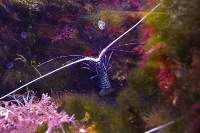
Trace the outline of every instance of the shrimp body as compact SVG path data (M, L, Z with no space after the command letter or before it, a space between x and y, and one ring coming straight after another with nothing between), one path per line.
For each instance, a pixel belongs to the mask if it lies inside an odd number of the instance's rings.
M94 62L84 63L85 65L86 66L81 68L87 69L91 71L96 73L96 75L91 77L90 79L92 80L94 78L98 77L99 81L99 88L101 88L101 91L99 92L99 96L103 96L108 94L114 91L114 90L115 89L111 88L111 84L109 80L108 74L107 74L108 72L111 68L108 66L110 62L111 57L113 52L111 52L110 56L107 58L105 54L99 61Z
M105 64L100 60L101 61L97 61L95 64L96 71L97 75L99 78L99 85L100 83L99 87L102 89L99 93L100 96L103 96L110 92L111 86L108 76L107 72L109 69L106 70Z

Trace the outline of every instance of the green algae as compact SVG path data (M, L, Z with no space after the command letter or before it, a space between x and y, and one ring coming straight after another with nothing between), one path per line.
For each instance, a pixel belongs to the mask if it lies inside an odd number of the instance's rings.
M129 76L128 81L129 85L128 88L125 89L120 92L118 99L118 101L122 107L127 106L132 108L138 112L146 112L150 111L152 106L155 105L156 105L158 96L159 89L158 88L158 82L156 78L157 71L158 70L150 67L145 67L141 68L133 69Z
M125 16L123 15L126 15L122 12L117 11L113 10L104 10L100 11L98 15L100 19L105 21L109 24L119 25L125 20Z
M198 14L199 10L198 5L200 5L198 1L194 0L194 1L188 3L187 1L162 1L161 6L158 8L156 12L148 16L148 17L145 21L147 24L155 30L155 34L148 40L148 44L144 47L149 47L148 45L152 44L152 42L156 43L157 42L165 42L167 46L165 52L171 56L173 58L174 58L179 61L187 61L189 57L190 53L190 49L194 48L192 47L197 47L198 45L194 46L191 42L190 38L192 38L197 41L197 36L198 32L199 31L195 30L199 25L199 23L200 19Z
M169 96L165 96L161 95L159 99L160 103L157 107L157 111L149 113L147 119L143 119L147 125L150 124L149 126L157 126L162 125L171 121L175 121L175 123L164 129L157 132L169 132L173 133L180 132L198 132L199 128L191 125L193 125L192 119L195 119L196 112L193 110L193 106L196 105L198 106L199 97L199 81L196 77L199 73L199 66L198 68L199 61L196 56L199 55L200 45L199 32L198 27L200 27L200 23L199 10L200 2L196 0L193 0L189 2L184 0L172 1L163 0L160 7L156 11L156 12L148 16L148 17L145 21L150 27L154 29L154 33L147 42L145 46L145 50L148 51L153 49L155 50L152 54L148 56L148 60L145 65L149 66L153 66L159 70L160 64L165 62L167 69L174 73L177 77L174 79L175 85L173 94ZM195 114L191 118L189 112ZM157 48L160 43L163 47ZM200 124L197 120L195 124Z
M65 110L69 115L74 114L75 114L77 120L80 120L85 117L84 116L85 112L88 112L90 116L90 118L87 124L88 124L88 127L92 127L93 125L93 128L91 132L101 133L102 132L114 132L118 133L123 132L131 132L131 130L123 119L124 119L122 115L121 114L120 109L114 105L109 105L105 103L99 102L93 98L86 96L76 95L72 94L74 95L67 95L63 98L62 99L62 104L60 108L61 110Z

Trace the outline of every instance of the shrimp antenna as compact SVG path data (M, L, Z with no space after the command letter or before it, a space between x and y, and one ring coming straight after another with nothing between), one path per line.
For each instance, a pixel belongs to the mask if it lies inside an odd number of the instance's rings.
M157 131L166 127L174 123L174 121L172 121L170 122L165 124L157 127L143 133L154 133L152 132Z
M124 33L112 42L106 47L102 50L97 58L93 57L84 57L80 59L78 59L63 66L50 72L35 79L27 83L20 87L5 95L1 97L0 96L0 100L12 94L26 86L43 78L58 71L62 69L78 63L80 62L87 61L92 61L96 62L101 60L101 59L104 55L107 50L117 41L120 39L130 31L138 25L151 13L158 7L159 7L161 3L160 3L157 5L150 11L140 20L137 23Z

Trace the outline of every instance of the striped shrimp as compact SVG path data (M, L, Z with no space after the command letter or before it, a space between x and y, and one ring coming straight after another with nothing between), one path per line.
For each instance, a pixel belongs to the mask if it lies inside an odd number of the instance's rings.
M161 3L160 3L157 5L142 18L134 25L121 35L109 44L101 51L97 57L87 57L89 56L83 57L85 56L79 56L82 58L77 58L58 68L46 74L42 75L39 77L25 84L9 93L1 97L0 96L0 100L8 96L25 87L37 81L54 73L62 69L66 68L75 64L80 63L85 61L94 62L97 74L100 78L101 83L100 86L103 89L100 91L100 95L104 95L111 90L110 87L111 86L109 81L108 78L107 72L109 69L110 68L106 69L106 67L104 67L108 65L112 54L110 55L108 60L107 61L101 58L105 58L105 54L110 47L116 42L120 39L130 31L140 24L144 19L158 7L159 7ZM92 66L88 65L88 68L92 70ZM52 60L52 59L48 61L46 62L48 62ZM103 60L105 61L103 62L102 62ZM105 63L106 62L108 63Z
M115 89L111 88L111 84L109 80L108 74L107 73L111 68L108 66L110 62L111 57L113 52L112 51L110 55L107 60L106 54L105 56L104 54L103 58L100 58L102 59L96 62L83 63L86 64L84 65L86 66L81 68L87 69L91 71L96 73L96 75L91 77L90 79L92 80L93 78L98 77L99 79L99 86L101 89L100 93L99 91L99 96L104 96L114 91L114 90Z
M95 62L88 61L90 62L88 63L83 63L85 66L81 68L87 69L95 73L96 73L96 75L91 77L90 79L92 80L93 79L96 77L98 77L99 81L99 88L101 88L101 91L99 92L99 96L104 96L111 93L115 91L114 88L112 88L108 75L108 71L112 68L108 66L110 65L109 64L113 53L113 51L124 52L132 52L134 51L122 50L117 48L130 45L138 45L146 43L144 42L139 43L131 42L133 43L123 44L114 47L108 48L110 49L107 49L112 51L108 58L107 57L105 53L104 55L99 61Z
M114 51L112 51L108 58L107 57L105 54L100 60L95 62L91 61L89 61L89 63L84 62L82 63L86 66L81 67L81 68L89 70L95 73L96 73L96 75L91 77L90 79L92 80L97 77L99 78L99 88L103 89L99 92L99 96L104 96L114 91L114 90L115 89L111 88L111 84L109 80L108 74L107 74L111 67L109 67L110 60L112 56L113 52ZM39 67L45 64L58 59L73 57L77 57L73 59L68 61L62 65L64 66L64 65L74 61L75 60L80 58L84 58L84 56L82 55L69 55L67 56L62 56L51 59L37 66L38 67ZM112 50L114 49L110 49ZM115 48L114 50L116 50Z

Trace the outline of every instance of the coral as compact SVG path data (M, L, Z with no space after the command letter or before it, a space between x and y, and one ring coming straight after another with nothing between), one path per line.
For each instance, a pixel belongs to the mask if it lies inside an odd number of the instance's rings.
M43 94L41 100L36 100L35 97L35 93L31 91L28 91L28 92L22 95L13 95L13 100L7 101L2 101L1 111L1 115L0 124L1 122L0 131L2 132L6 132L15 133L20 132L18 133L27 132L35 132L37 128L38 127L45 123L47 123L47 129L45 133L50 133L54 127L59 126L63 126L60 124L65 123L70 123L75 124L74 118L74 114L70 117L64 112L59 112L59 114L56 110L58 106L53 102L52 101L51 97L48 96L48 94Z
M166 64L162 63L164 64L160 64L160 70L158 75L157 76L157 77L159 81L159 87L162 93L166 95L169 95L173 93L174 92L175 84L175 75L173 71L168 68Z

